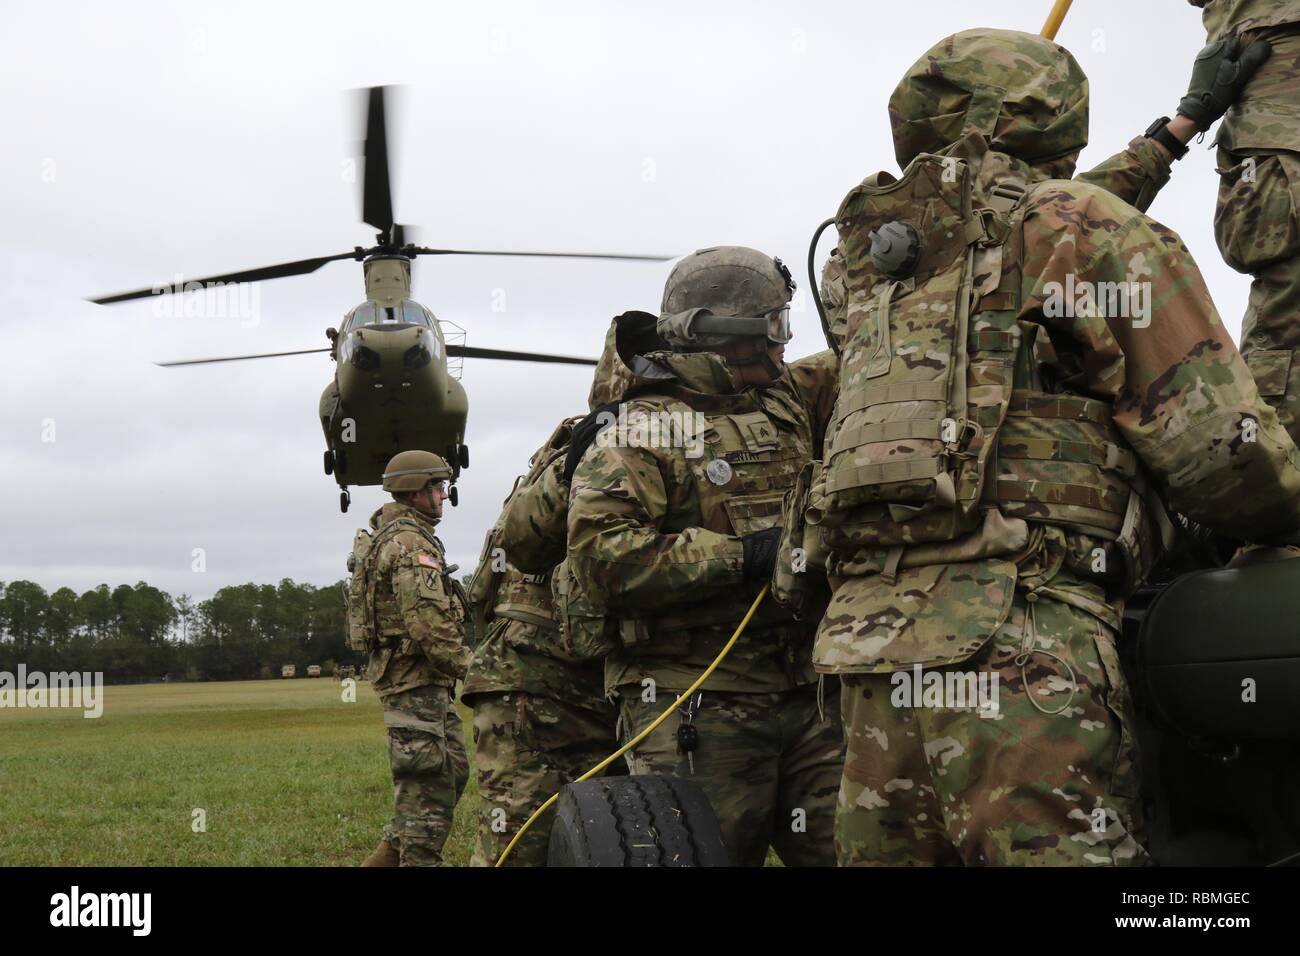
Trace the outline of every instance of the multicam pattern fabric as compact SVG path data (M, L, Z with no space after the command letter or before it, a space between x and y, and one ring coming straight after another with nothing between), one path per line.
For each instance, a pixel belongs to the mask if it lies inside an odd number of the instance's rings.
M1236 270L1253 276L1248 307L1242 323L1241 349L1265 400L1274 408L1293 439L1300 437L1300 363L1294 360L1300 340L1300 66L1300 0L1215 0L1200 4L1210 41L1234 34L1270 41L1273 54L1264 62L1219 126L1217 162L1220 184L1214 220L1216 241L1225 261Z
M461 721L455 709L449 688L441 686L426 686L388 694L382 698L394 789L395 814L384 830L384 839L399 851L401 866L430 866L442 864L442 851L451 829L455 807L468 777L468 762Z
M383 644L371 653L367 675L376 693L381 697L431 685L450 687L464 674L470 653L463 643L464 605L447 579L441 542L432 534L436 522L405 504L394 502L384 505L370 519L370 528L377 530L399 519L419 525L421 530L403 526L389 534L371 555L379 580L375 595L374 615Z
M835 826L836 851L841 865L1129 865L1149 862L1136 837L1141 827L1137 771L1130 702L1111 631L1086 613L1056 601L1038 601L1033 613L1033 656L1021 667L1029 605L1021 595L988 647L964 665L931 672L939 676L955 671L971 674L993 692L983 698L997 703L987 716L945 705L911 706L913 672L903 672L895 682L887 675L845 676L841 697L848 749ZM1039 708L1061 713L1048 718ZM973 705L977 694L959 703Z
M475 767L480 798L478 836L472 864L476 866L492 866L531 814L566 784L574 781L616 749L614 705L602 699L590 704L559 694L536 695L525 692L482 693L474 698L474 721ZM505 866L546 866L549 834L554 817L553 808L535 822L506 859Z
M1300 527L1300 457L1219 321L1201 276L1179 237L1123 201L1090 183L1052 180L1087 138L1070 123L1086 117L1086 86L1061 88L1078 66L1041 38L992 32L952 36L919 61L890 100L898 154L905 162L926 149L973 163L972 205L993 206L999 183L1018 182L1028 189L1013 210L1024 218L1002 237L985 232L973 257L968 326L953 318L953 333L970 336L969 389L1005 388L1007 370L980 357L1010 341L1012 382L1005 415L1044 420L1042 435L1017 423L984 473L978 528L919 546L888 526L869 529L903 543L893 549L852 545L854 512L844 511L828 563L835 594L816 641L817 668L846 675L844 719L849 748L836 841L842 862L1140 863L1128 729L1132 713L1114 655L1115 597L1142 577L1142 566L1117 578L1109 549L1136 526L1149 528L1144 544L1124 550L1128 557L1147 552L1159 527L1147 480L1177 509L1229 537L1272 538ZM891 679L915 665L968 670L1002 678L1000 718L913 701L890 702ZM844 246L849 341L859 333L852 302L870 265L851 245ZM1021 139L1021 127L1049 131L1055 155ZM914 516L901 501L877 525L908 522ZM1101 294L1108 288L1147 297L1123 304ZM1127 489L1122 506L1105 482L1119 476ZM893 304L904 315L907 290Z
M715 657L756 596L761 583L743 581L741 535L777 525L784 495L813 451L811 413L787 372L773 387L741 389L720 355L658 352L647 357L667 378L646 379L625 404L627 427L612 426L588 449L573 478L568 531L568 565L591 603L622 622L622 649L607 662L607 688L651 678L662 688L684 689ZM807 628L777 604L766 600L744 635L707 684L708 690L779 691L812 681ZM688 456L690 442L674 442L652 432L649 424L662 412L695 426L697 411L706 421L695 458ZM672 396L661 396L671 379Z

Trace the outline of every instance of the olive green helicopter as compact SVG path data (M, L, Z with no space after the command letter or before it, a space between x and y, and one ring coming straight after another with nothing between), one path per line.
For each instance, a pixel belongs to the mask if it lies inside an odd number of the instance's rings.
M375 245L341 253L93 298L95 304L111 304L153 296L311 273L330 262L350 259L362 262L367 300L346 312L340 327L326 329L329 347L294 351L158 362L159 367L174 367L328 352L335 364L334 375L319 399L319 419L325 438L324 471L340 485L340 509L346 513L351 500L348 487L380 484L385 463L397 452L415 447L441 452L454 470L450 501L456 505L455 478L470 464L465 435L469 399L458 377L460 359L468 358L587 365L596 365L596 359L465 346L464 332L411 298L411 262L418 256L460 255L549 257L666 262L670 256L589 253L440 249L408 243L406 233L412 229L394 221L388 157L384 86L367 89L363 156L362 221L378 230Z

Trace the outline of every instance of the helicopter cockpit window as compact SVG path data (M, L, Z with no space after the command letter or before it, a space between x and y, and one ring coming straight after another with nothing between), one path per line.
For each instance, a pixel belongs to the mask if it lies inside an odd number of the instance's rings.
M427 311L419 304L411 300L405 300L398 305L391 307L379 306L370 301L357 306L349 313L342 331L346 332L358 328L377 325L416 325L433 329L433 324Z

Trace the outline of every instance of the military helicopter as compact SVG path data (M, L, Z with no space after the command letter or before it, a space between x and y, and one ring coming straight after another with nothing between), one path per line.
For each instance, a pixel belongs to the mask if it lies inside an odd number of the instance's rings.
M156 363L164 368L328 352L335 365L334 379L326 386L319 402L319 419L326 440L323 468L340 486L340 509L346 513L351 500L347 487L380 484L385 463L400 450L418 448L440 451L453 467L453 481L470 462L465 438L468 398L458 378L458 366L449 367L448 360L470 358L589 365L596 365L596 359L465 346L463 330L437 318L431 311L411 298L411 263L417 256L484 255L665 261L671 256L588 253L442 249L407 243L408 227L395 222L390 181L384 87L368 87L363 156L362 220L379 231L374 245L343 253L219 275L168 286L155 286L91 299L98 304L111 304L163 294L312 273L331 262L350 259L362 262L367 300L346 312L340 328L326 328L329 347L262 354L202 358ZM454 484L450 501L457 502Z

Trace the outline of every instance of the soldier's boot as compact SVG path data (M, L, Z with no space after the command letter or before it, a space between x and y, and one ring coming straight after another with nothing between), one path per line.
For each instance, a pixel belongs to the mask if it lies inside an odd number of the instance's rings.
M381 839L377 847L359 866L366 867L398 867L400 860L399 850L385 839Z

